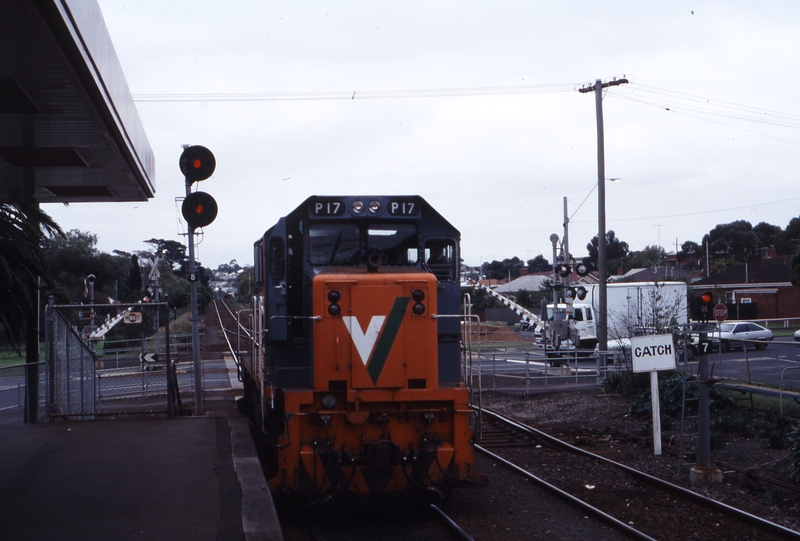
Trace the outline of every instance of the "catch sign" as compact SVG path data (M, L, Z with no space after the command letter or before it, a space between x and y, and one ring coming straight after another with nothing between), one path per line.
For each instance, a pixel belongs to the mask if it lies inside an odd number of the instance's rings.
M631 338L631 350L633 369L634 372L645 372L675 369L675 350L672 335L653 335L649 336L640 336Z

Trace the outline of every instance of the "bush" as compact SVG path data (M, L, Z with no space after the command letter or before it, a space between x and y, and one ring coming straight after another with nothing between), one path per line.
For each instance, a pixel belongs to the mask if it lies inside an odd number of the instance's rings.
M659 401L661 416L675 418L680 417L682 411L684 398L683 387L683 377L681 373L676 371L666 371L664 377L659 377ZM699 407L699 385L694 377L689 376L686 382L686 415L697 415ZM643 374L649 383L645 388L635 399L629 411L630 414L652 414L651 407L651 397L648 374ZM733 400L711 387L709 390L710 410L712 414L720 412L732 404Z
M770 447L776 449L780 449L787 448L790 444L789 437L792 427L792 423L789 418L774 415L770 415L763 421L758 423L757 427L761 433L761 435L767 442Z
M630 370L621 371L608 373L601 383L601 388L605 393L612 394L619 394L623 396L634 396L640 393L645 389L649 389L649 374L634 373Z
M791 431L788 436L790 464L789 462L790 477L800 482L800 425Z

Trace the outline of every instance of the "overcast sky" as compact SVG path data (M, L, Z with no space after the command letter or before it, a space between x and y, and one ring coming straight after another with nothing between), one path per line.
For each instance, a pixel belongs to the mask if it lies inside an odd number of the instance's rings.
M799 95L800 1L523 1L317 2L100 0L101 9L156 158L156 199L143 203L48 205L44 207L66 230L75 228L98 234L101 251L147 249L142 241L155 237L185 241L175 198L186 193L177 162L184 143L202 144L216 153L217 172L198 187L216 197L220 212L199 245L198 259L210 268L234 259L252 265L255 238L311 195L420 194L462 232L462 255L468 265L516 256L526 260L541 254L551 260L550 234L563 235L563 197L568 198L571 253L580 257L597 230L597 138L594 94L578 93L579 87L625 75L632 83L608 90L604 97L606 176L622 179L606 185L607 226L634 251L660 243L669 252L688 239L698 242L715 225L741 219L783 226L800 214L800 116Z

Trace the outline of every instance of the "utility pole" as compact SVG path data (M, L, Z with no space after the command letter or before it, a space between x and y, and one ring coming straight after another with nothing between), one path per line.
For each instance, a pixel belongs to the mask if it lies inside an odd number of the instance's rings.
M607 317L607 277L605 196L604 132L603 123L602 100L602 88L626 84L630 81L623 78L604 83L598 78L593 86L588 86L578 90L582 93L595 92L597 127L598 193L598 260L599 286L597 324L598 346L600 355L604 357L608 350Z

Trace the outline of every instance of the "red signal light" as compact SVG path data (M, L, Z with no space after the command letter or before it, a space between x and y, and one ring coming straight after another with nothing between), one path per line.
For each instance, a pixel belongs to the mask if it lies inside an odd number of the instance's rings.
M191 228L205 227L213 222L216 217L218 209L217 204L213 197L209 194L204 192L194 192L187 196L182 205L182 215Z
M710 292L703 292L705 293L701 294L700 299L701 303L705 304L709 304L712 302L713 298Z
M185 148L179 160L179 164L181 171L190 183L197 181L205 180L213 174L216 166L216 161L214 155L208 148L198 145L194 145Z

